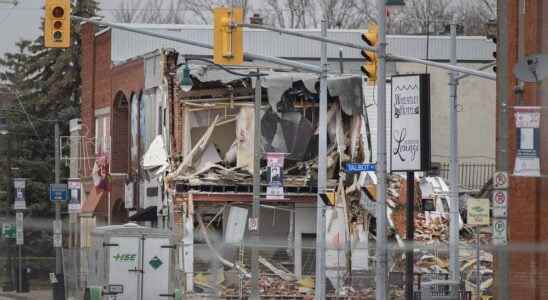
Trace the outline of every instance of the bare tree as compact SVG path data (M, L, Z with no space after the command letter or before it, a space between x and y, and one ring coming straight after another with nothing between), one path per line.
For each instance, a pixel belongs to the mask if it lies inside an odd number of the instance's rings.
M366 28L369 21L374 20L376 12L374 0L173 0L167 1L163 0L125 0L114 14L115 20L123 22L160 23L193 23L212 24L212 8L220 6L241 6L244 10L244 18L255 13L262 15L265 23L271 25L284 28L320 28L320 21L325 15L329 28ZM405 0L405 6L389 16L387 26L388 33L395 34L438 34L446 32L446 25L456 16L459 22L464 25L464 34L483 34L483 26L488 20L496 17L496 0Z

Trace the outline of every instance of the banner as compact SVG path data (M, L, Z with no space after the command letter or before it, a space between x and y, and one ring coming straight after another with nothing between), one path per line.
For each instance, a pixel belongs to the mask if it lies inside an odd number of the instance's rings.
M429 77L427 74L416 74L414 75L404 75L392 76L391 83L392 94L390 104L390 125L391 129L390 140L390 161L391 171L419 171L428 169L430 160L430 109L429 92L430 88Z
M266 199L273 200L283 200L284 198L283 179L284 153L266 153L268 174L268 182L266 194Z
M536 106L517 106L515 109L515 115L517 135L517 149L515 161L514 172L514 176L523 176L536 177L540 176L540 161L539 154L540 132L540 107Z

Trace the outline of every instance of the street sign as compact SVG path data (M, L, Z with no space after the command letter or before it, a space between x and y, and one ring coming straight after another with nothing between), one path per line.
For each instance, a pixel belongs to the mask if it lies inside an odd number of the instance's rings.
M3 224L2 225L2 237L6 239L15 239L16 237L16 226L15 224L5 223Z
M54 234L61 234L62 232L62 224L61 220L54 220L53 223L53 230Z
M507 220L505 219L494 219L493 224L493 243L496 244L506 244L507 242Z
M470 225L490 225L490 204L489 199L480 198L476 199L477 198L469 198L467 201L467 223Z
M496 189L506 189L508 188L509 180L508 173L506 172L495 172L493 178L493 188Z
M26 202L24 201L14 201L14 209L17 210L25 210L26 208Z
M493 217L498 218L506 218L507 216L507 197L508 199L507 191L503 190L495 190L493 193L492 197L493 209Z
M66 201L67 199L67 185L65 184L50 184L49 190L50 194L50 201L54 202L58 200L62 202Z
M254 232L258 231L258 219L256 218L249 218L248 221L248 229L250 232Z
M345 171L348 173L356 173L372 171L376 171L376 164L367 164L351 163L347 163L345 166Z
M26 179L22 178L14 178L13 180L14 188L17 189L25 189L26 183Z
M60 234L54 234L53 237L53 244L54 248L61 248L62 246L62 235Z
M23 245L24 243L24 235L22 231L17 231L16 234L16 245Z

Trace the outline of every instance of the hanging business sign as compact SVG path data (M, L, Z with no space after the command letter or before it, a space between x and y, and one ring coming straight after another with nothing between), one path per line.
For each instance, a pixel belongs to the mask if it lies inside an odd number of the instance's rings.
M69 212L79 213L81 208L81 183L79 178L70 178L72 179L68 179L67 184L69 192L69 199L68 206Z
M489 199L481 198L475 199L477 198L468 198L467 201L467 224L472 225L490 225L490 203Z
M523 176L536 177L540 176L540 160L539 155L540 133L540 107L518 106L515 109L515 115L517 134L517 147L518 147L515 160L514 173L515 176Z
M282 153L266 153L267 163L268 176L267 181L268 182L266 194L266 199L271 200L284 200L283 176L284 154Z
M415 171L428 170L430 162L430 83L428 74L416 74L414 75L402 75L392 76L391 81L391 88L392 92L390 108L390 125L391 129L390 140L390 161L391 171Z

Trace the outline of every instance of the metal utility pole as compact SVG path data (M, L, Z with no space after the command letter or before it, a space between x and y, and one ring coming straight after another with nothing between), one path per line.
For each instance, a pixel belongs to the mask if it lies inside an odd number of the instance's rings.
M409 300L413 300L413 292L414 270L414 233L415 229L414 222L415 191L415 176L413 171L409 171L407 174L407 197L406 210L406 240L407 244L405 258L406 258L405 265L405 270L406 274L405 279L406 281L405 298Z
M255 222L253 230L253 240L251 268L252 274L251 283L252 287L251 294L251 299L256 300L260 299L259 284L260 276L258 258L258 247L260 240L259 226L260 206L260 165L262 154L262 146L261 139L262 139L260 118L261 112L262 91L261 84L261 77L259 73L259 69L257 69L257 73L255 87L254 118L254 154L253 177L253 192L252 215L252 220Z
M326 225L325 205L319 194L325 193L327 177L327 167L326 163L327 153L327 69L327 44L325 41L321 43L321 64L320 87L319 125L319 139L318 162L318 181L317 208L316 241L316 277L315 286L316 300L321 300L325 299L325 290L326 284L325 280L326 258L326 241L325 237ZM321 29L322 37L327 37L327 20L324 18L321 22Z
M451 279L456 282L460 282L459 253L459 202L458 151L458 124L457 101L457 82L456 78L458 74L453 71L449 73L449 95L450 141L449 182L450 180L450 216L449 249L449 268ZM451 64L456 65L457 61L456 54L456 22L453 20L450 26L451 35L450 54Z
M509 171L508 164L508 154L507 150L508 144L508 88L507 83L509 83L508 76L508 51L507 53L508 41L507 25L508 19L508 2L504 0L499 0L497 4L498 13L497 14L498 30L497 45L498 43L497 56L497 97L499 101L498 114L498 139L496 161L498 171ZM497 249L497 260L498 269L496 273L497 299L505 300L509 299L508 292L508 253L505 245L500 245Z
M376 231L377 235L376 246L376 300L386 300L388 291L387 250L387 246L386 225L387 221L386 208L386 179L387 175L386 154L386 61L386 43L385 20L386 9L385 4L385 0L377 0L379 36L379 41L377 50L378 60L378 69L377 76L378 80L377 87L378 100L377 135L377 174L378 178L377 193L377 206Z
M54 125L54 131L55 143L54 147L55 159L55 168L54 166L55 174L55 183L58 184L60 183L60 151L59 146L60 134L59 123L56 122ZM62 248L57 246L55 250L56 254L56 274L62 273ZM61 201L58 197L55 202L55 221L57 224L61 224Z

